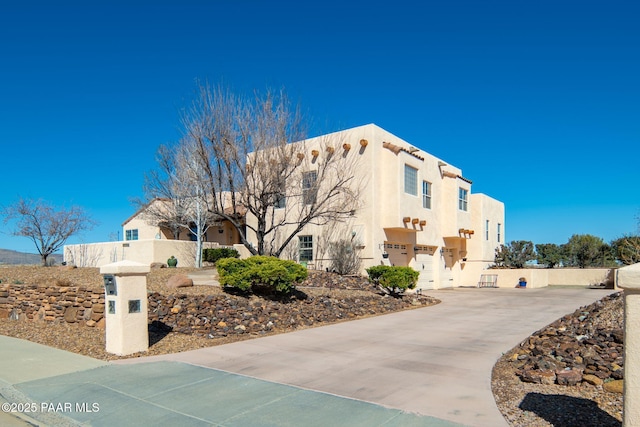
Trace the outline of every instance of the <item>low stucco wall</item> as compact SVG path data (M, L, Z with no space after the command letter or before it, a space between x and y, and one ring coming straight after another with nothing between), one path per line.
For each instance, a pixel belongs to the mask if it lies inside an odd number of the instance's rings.
M526 278L528 288L537 288L557 285L570 286L580 286L584 287L592 285L598 285L602 283L613 285L614 275L615 269L607 268L588 268L584 269L574 268L566 268L546 269L539 268L534 269L495 269L483 270L480 274L498 274L498 287L513 288L518 284L520 276ZM476 283L480 278L479 274Z
M149 239L145 240L137 240L71 245L64 246L64 261L80 267L100 267L107 264L124 260L134 261L142 264L149 265L153 263L165 263L172 255L178 258L178 267L195 267L195 260L196 242L179 240L168 240ZM203 242L203 248L212 248L219 247L219 244L211 242Z

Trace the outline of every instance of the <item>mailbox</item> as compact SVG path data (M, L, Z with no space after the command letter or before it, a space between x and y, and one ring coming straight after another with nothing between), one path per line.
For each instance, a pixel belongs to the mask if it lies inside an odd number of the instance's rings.
M106 295L117 296L117 291L116 280L114 275L104 275L104 279L105 293Z
M127 260L118 262L101 266L100 271L104 278L105 329L106 351L118 355L127 355L148 350L149 341L148 332L148 316L147 275L150 271L150 266Z

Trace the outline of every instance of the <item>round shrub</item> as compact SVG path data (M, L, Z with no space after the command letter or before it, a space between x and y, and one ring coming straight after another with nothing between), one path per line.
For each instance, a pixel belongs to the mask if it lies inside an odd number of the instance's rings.
M408 289L415 289L419 275L419 273L410 267L396 266L385 266L381 265L371 267L366 270L369 276L369 280L373 283L377 284L383 291L394 296L398 296L405 292Z
M240 254L236 249L232 248L222 247L224 248L211 248L203 249L203 261L208 262L215 264L221 259L228 258L239 258Z
M260 256L254 256L243 260L232 258L220 259L217 264L220 284L225 287L235 288L245 292L280 293L287 294L295 290L295 284L307 278L307 269L292 261L279 259L274 257Z

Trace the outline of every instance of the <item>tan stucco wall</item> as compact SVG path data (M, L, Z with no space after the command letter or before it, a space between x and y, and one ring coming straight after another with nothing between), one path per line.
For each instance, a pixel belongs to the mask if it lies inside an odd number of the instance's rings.
M476 286L480 278L481 274L498 274L498 287L509 288L515 287L518 283L520 277L525 277L527 280L527 288L537 288L549 286L582 286L597 285L613 279L612 269L606 268L594 268L584 269L568 268L546 269L537 268L533 269L491 269L487 270L465 269L465 277L460 286Z
M310 154L313 149L321 153L314 161L321 162L326 152L326 145L334 146L347 165L356 163L356 180L363 183L356 214L345 223L323 226L307 225L299 235L314 235L314 255L317 259L314 268L327 268L331 262L318 254L316 244L322 236L332 235L332 239L349 238L355 234L364 247L360 253L364 268L384 262L382 255L385 250L390 253L389 262L396 265L410 265L421 273L419 288L436 288L457 286L463 281L462 258L469 256L470 242L474 242L473 251L480 253L476 258L492 261L497 241L482 242L481 215L490 215L491 221L504 223L504 207L502 203L483 195L474 196L471 192L471 183L462 176L462 171L375 125L367 125L291 144L305 154L303 166L309 170L315 169ZM417 169L417 195L406 194L404 188L405 164ZM431 209L424 208L422 200L422 181L432 183ZM458 188L469 190L468 211L458 210ZM474 230L474 235L460 236L459 229ZM348 152L341 150L343 143L349 143L352 148ZM473 217L475 203L483 204L477 211L477 219ZM249 216L246 223L256 226L256 219ZM248 240L256 244L255 236L248 232ZM385 244L398 245L398 249L386 249ZM366 148L360 145L361 140L367 140ZM478 266L479 270L487 266L486 262ZM406 217L410 219L408 223L402 221ZM290 185L300 185L295 181Z
M129 230L138 230L138 240L156 239L160 235L160 231L159 227L149 225L144 218L144 214L133 218L123 226L123 234L122 239L126 241L126 232Z
M115 262L125 260L133 261L148 265L155 262L165 263L173 254L178 260L178 267L195 267L196 242L176 240L165 240L149 239L147 240L139 240L97 243L82 245L65 245L64 250L64 261L80 267L98 267ZM204 248L218 247L216 243L203 243Z
M623 289L625 302L624 307L624 359L625 363L624 380L624 401L623 426L630 427L640 425L640 301L640 263L619 268L616 275L616 284Z
M471 262L483 262L493 264L495 259L495 249L505 242L504 226L505 218L505 209L503 203L484 194L479 193L471 195L471 205L472 227L475 231L474 238L469 241L467 259ZM500 224L500 240L498 240L498 224ZM487 220L489 226L487 234Z

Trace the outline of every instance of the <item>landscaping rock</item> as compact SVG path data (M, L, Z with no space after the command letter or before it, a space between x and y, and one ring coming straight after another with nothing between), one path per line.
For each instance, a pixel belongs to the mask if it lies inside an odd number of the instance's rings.
M621 394L623 393L623 389L624 381L622 380L614 380L609 382L605 382L603 385L603 389L608 392Z
M186 275L179 274L173 276L168 280L167 285L170 288L177 289L175 288L192 287L193 285L193 280L186 276Z
M578 369L573 369L569 368L561 371L556 371L556 380L559 385L567 385L572 386L577 384L582 381L583 378L582 371Z
M585 382L597 386L624 378L624 365L623 354L624 350L623 317L623 298L621 292L609 296L586 307L582 307L572 314L562 318L536 333L520 344L515 358L511 358L510 362L518 368L518 376L525 382L541 383L548 378L546 371L555 370L557 384L570 386ZM601 311L605 303L618 309Z

